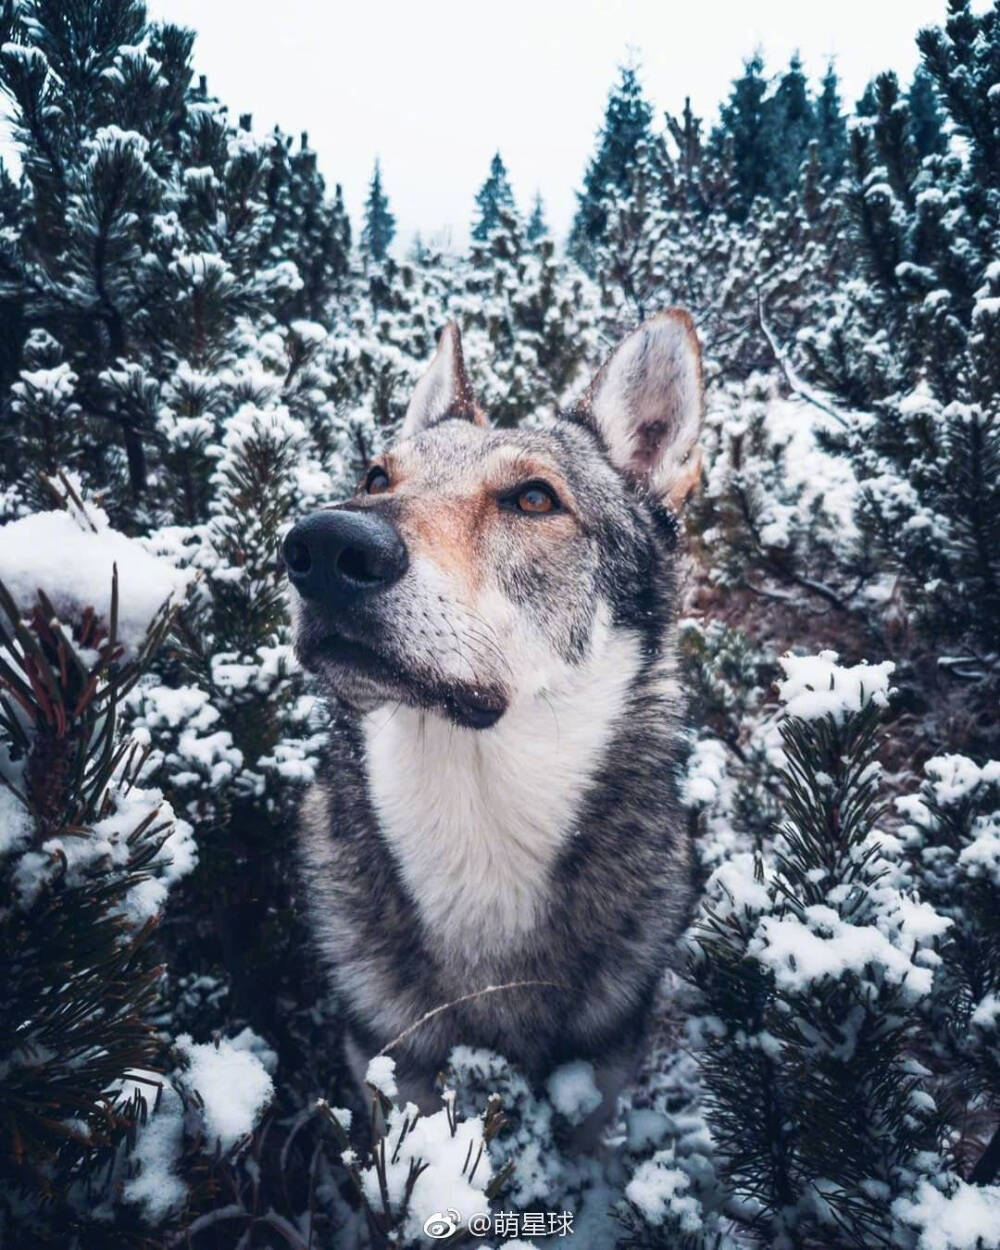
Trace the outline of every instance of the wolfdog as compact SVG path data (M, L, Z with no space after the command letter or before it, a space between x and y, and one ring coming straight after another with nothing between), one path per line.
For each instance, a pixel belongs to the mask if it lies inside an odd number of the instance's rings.
M687 917L692 893L691 850L675 793L680 697L673 640L679 508L698 477L702 390L699 345L688 314L671 309L645 322L619 344L575 407L534 428L494 429L472 395L456 324L446 325L429 368L414 390L397 443L369 465L353 497L297 522L284 543L300 660L331 698L334 720L329 754L305 804L299 840L315 941L347 1017L351 1066L390 1045L406 1095L426 1107L436 1074L459 1042L497 1050L537 1080L568 1059L590 1059L610 1105L637 1058L654 992Z

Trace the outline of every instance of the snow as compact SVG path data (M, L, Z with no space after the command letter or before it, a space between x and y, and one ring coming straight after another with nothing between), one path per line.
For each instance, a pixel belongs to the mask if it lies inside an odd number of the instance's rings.
M197 1091L209 1152L214 1152L217 1143L224 1153L250 1132L274 1091L269 1073L276 1067L276 1055L248 1027L235 1037L215 1044L195 1044L188 1034L180 1036L175 1044L190 1066L174 1077L183 1087ZM135 1070L121 1084L121 1100L131 1099L138 1090L149 1105L146 1123L138 1128L135 1145L129 1157L131 1175L124 1183L123 1194L126 1201L139 1204L148 1223L156 1224L175 1212L186 1200L187 1188L177 1171L184 1143L185 1101L175 1087L160 1074ZM160 1090L157 1104L156 1085Z
M1000 813L994 813L993 818L977 819L974 825L975 838L960 852L958 859L959 864L969 878L990 880L996 888L1000 889Z
M246 1051L256 1057L269 1075L274 1076L278 1067L278 1054L259 1036L248 1026L229 1040L229 1045L233 1048Z
M18 797L4 784L0 781L0 857L22 849L31 837L33 824L29 813Z
M564 1180L562 1166L554 1139L552 1104L530 1087L522 1074L511 1068L504 1058L491 1051L459 1045L453 1049L449 1058L448 1077L469 1115L480 1112L488 1096L496 1094L511 1122L503 1135L503 1153L517 1158L517 1168L505 1193L505 1200L522 1209L530 1209L539 1201L548 1201Z
M124 1183L123 1199L140 1206L146 1219L151 1223L157 1223L175 1212L185 1201L187 1194L186 1186L176 1172L182 1149L184 1110L180 1094L160 1075L149 1072L133 1071L122 1084L122 1100L130 1100L137 1090L146 1102L148 1110L146 1123L138 1128L135 1144L130 1156L133 1173ZM158 1102L155 1094L157 1084L160 1088Z
M329 335L327 329L319 323L303 319L292 321L289 328L292 332L304 345L315 348L323 344Z
M389 1099L394 1098L398 1091L395 1075L395 1061L389 1056L380 1054L371 1059L366 1070L365 1083L377 1090Z
M889 678L895 667L891 660L872 665L863 663L849 667L839 666L837 652L825 650L814 656L798 656L788 653L779 658L786 679L777 683L780 697L788 715L807 720L815 720L830 716L841 725L847 716L872 703L885 708L893 691L889 684Z
M151 755L151 762L168 764L173 786L177 789L186 790L204 783L215 789L232 779L243 766L243 755L233 744L231 731L214 728L221 715L206 692L197 687L187 686L176 688L142 683L130 696L129 703L135 714L135 738L144 745L153 741L153 735L161 747ZM171 749L163 749L169 736L164 731L170 731Z
M602 1096L596 1085L593 1065L583 1060L579 1060L564 1065L554 1071L547 1081L547 1091L554 1108L572 1124L578 1124L599 1107L602 1101Z
M807 400L794 397L785 399L774 397L769 402L766 420L768 430L773 439L784 446L784 479L789 487L801 489L796 511L800 517L807 515L810 507L821 499L823 509L832 520L843 537L856 534L855 510L858 492L858 484L850 463L845 457L832 455L818 445L817 432L834 427L835 419Z
M72 401L78 382L78 377L67 363L63 362L53 367L34 370L22 370L19 375L20 380L11 387L11 391L16 400L22 402L33 399L36 394L44 395L47 402L55 406Z
M865 979L871 970L880 979L905 988L905 997L911 1000L921 997L931 990L932 970L917 965L875 925L856 925L843 920L832 907L817 904L803 909L803 915L767 916L762 918L747 950L762 964L773 971L777 985L784 991L795 993L808 992L815 982L839 978L849 973Z
M1000 1031L1000 993L986 993L977 1005L970 1018L970 1024L975 1028L988 1032L994 1030Z
M156 874L138 882L126 893L124 907L136 926L156 917L164 906L169 888L193 870L197 862L197 850L192 827L186 822L175 817L172 809L158 789L133 787L117 797L115 810L94 826L88 842L102 850L106 848L114 862L126 863L130 851L129 838L139 825L148 820L170 830L148 872Z
M720 919L735 914L770 912L773 906L773 899L765 881L757 880L757 861L751 852L739 852L720 864L709 877L705 887L705 896Z
M727 752L725 746L716 738L704 738L695 743L688 763L683 792L685 805L699 808L710 807L722 793L727 774Z
M697 1200L685 1192L690 1188L690 1177L675 1165L675 1154L673 1148L658 1151L648 1160L641 1163L625 1188L625 1197L636 1206L646 1221L655 1226L662 1225L669 1216L683 1233L697 1233L702 1227L702 1220Z
M119 580L118 636L128 655L138 651L156 614L165 603L181 598L192 576L149 553L143 544L110 528L104 516L95 509L87 512L98 527L96 533L83 528L67 511L50 511L33 514L0 527L0 577L23 615L30 615L39 587L48 595L60 619L70 624L78 620L86 607L91 606L106 624L110 613L113 569L117 565Z
M932 758L925 765L925 774L931 783L933 794L938 803L943 806L949 806L960 802L972 796L981 785L1000 785L1000 761L990 761L979 767L970 758L956 754L947 754Z
M451 1121L447 1107L429 1116L420 1116L412 1103L403 1108L393 1107L388 1116L384 1157L389 1203L397 1211L402 1203L412 1164L423 1162L426 1166L413 1185L403 1230L405 1239L423 1239L423 1223L433 1214L454 1209L466 1216L489 1208L484 1190L492 1177L492 1165L483 1134L483 1121L479 1116ZM361 1171L362 1188L370 1204L377 1210L383 1209L378 1173L373 1165Z
M89 829L81 829L78 834L49 838L37 849L23 854L13 872L13 882L21 907L31 907L48 881L58 876L70 887L82 887L95 872L109 865L125 872L130 866L135 848L131 838L142 825L145 838L163 839L158 852L134 884L123 895L119 908L135 928L156 917L164 906L169 888L193 869L198 859L192 826L176 818L172 808L158 789L133 786L111 790L112 811Z
M237 1040L223 1039L216 1043L195 1043L189 1034L178 1036L176 1046L189 1064L182 1074L185 1084L196 1090L202 1099L207 1149L212 1152L217 1144L224 1154L251 1132L273 1095L274 1089L271 1077L260 1057L253 1051L245 1029Z
M949 1195L927 1180L920 1181L912 1198L899 1197L892 1207L895 1217L919 1231L917 1250L993 1250L1000 1245L1000 1185L981 1186L971 1185L953 1177Z

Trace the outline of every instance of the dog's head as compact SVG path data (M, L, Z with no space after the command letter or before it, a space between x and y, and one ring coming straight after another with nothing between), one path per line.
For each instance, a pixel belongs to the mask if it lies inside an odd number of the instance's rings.
M395 701L442 712L462 726L486 730L516 701L539 697L564 684L616 627L637 630L653 656L668 615L674 513L698 479L702 396L699 345L689 316L673 309L649 320L623 341L594 378L578 408L533 430L493 430L476 403L464 368L458 326L447 325L428 371L416 387L397 443L371 463L352 498L298 521L285 540L284 554L295 602L297 654L338 699L362 711Z

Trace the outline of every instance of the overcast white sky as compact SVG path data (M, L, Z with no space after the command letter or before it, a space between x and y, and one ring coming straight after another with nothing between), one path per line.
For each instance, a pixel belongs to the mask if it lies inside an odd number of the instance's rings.
M445 0L148 0L150 15L191 26L198 32L194 64L233 113L253 112L255 128L308 132L327 179L342 182L353 221L357 222L374 156L381 156L386 187L404 237L451 228L456 242L465 237L477 188L497 147L503 152L519 200L525 208L537 188L546 200L551 224L561 232L566 228L616 67L634 50L648 95L659 110L678 111L689 93L698 112L712 114L746 55L759 45L775 71L799 48L811 75L819 76L833 55L851 104L873 74L888 66L909 77L917 60L914 36L919 27L944 20L944 0Z

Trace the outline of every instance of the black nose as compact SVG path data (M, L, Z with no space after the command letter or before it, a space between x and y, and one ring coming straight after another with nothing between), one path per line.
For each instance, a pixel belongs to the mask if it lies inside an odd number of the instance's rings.
M395 528L386 520L373 511L332 510L314 514L297 523L288 534L283 545L283 554L289 577L298 592L306 598L323 601L331 607L364 593L391 585L404 574L408 562L407 549Z

